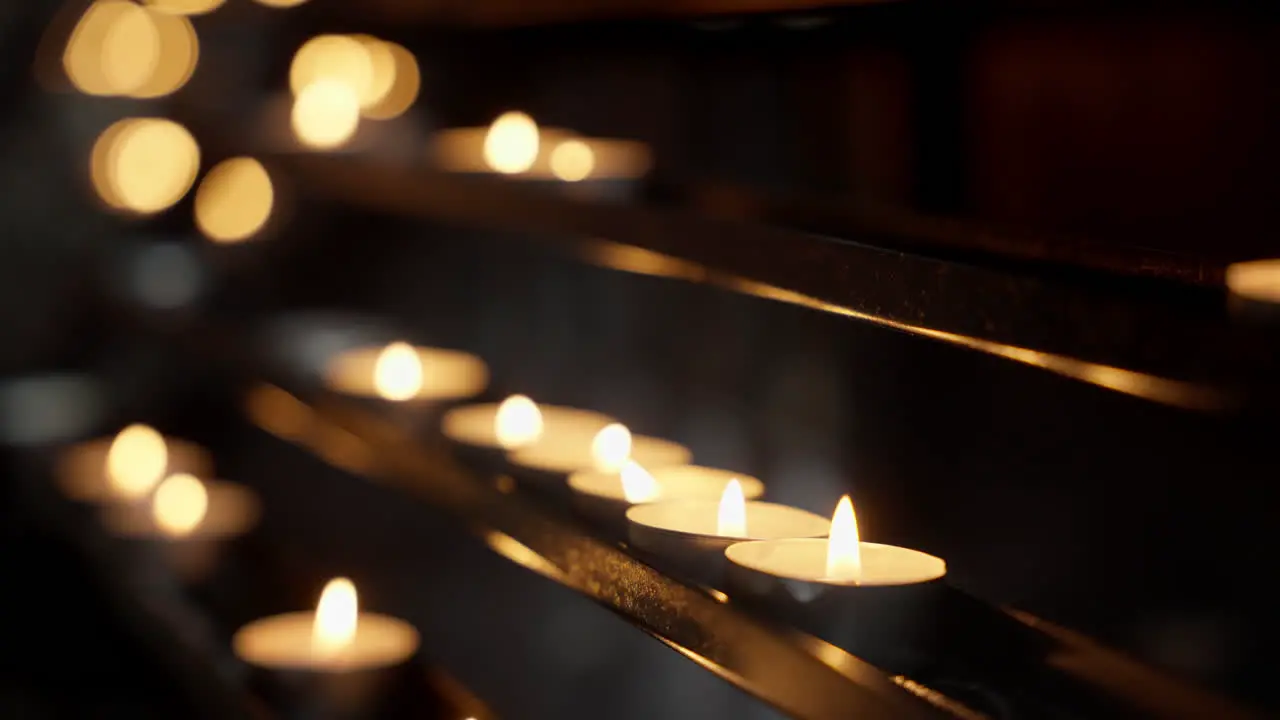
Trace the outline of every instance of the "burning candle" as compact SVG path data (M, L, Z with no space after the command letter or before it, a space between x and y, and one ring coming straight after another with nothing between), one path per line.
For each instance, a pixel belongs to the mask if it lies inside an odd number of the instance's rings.
M416 347L404 342L394 342L382 348L362 347L341 353L333 358L326 369L326 384L332 389L352 396L381 398L395 402L418 401L445 401L471 397L483 391L488 382L488 370L483 361L473 355L461 351Z
M825 518L800 509L774 503L745 500L741 476L734 476L725 486L720 499L676 499L632 506L626 512L629 537L632 545L651 554L695 580L714 586L720 585L725 560L724 551L732 544L746 540L770 540L788 538L819 538L827 535L828 525Z
M317 702L319 714L359 714L365 716L377 702L377 696L419 648L419 634L408 622L394 617L360 611L356 588L348 578L335 578L326 585L314 612L292 612L259 619L240 628L231 639L237 657L282 684L295 686L287 702L296 703Z
M77 501L99 503L135 503L145 500L165 476L177 473L208 475L212 468L212 462L207 452L197 444L174 438L166 438L148 425L134 424L125 428L113 438L93 440L70 447L60 458L56 472L57 484L67 496Z
M493 470L504 464L506 452L516 450L537 443L573 442L573 438L594 437L599 431L613 422L607 415L574 408L538 404L525 395L512 395L500 403L477 404L455 408L447 412L442 419L442 434L461 446L467 454Z
M160 549L170 566L185 580L193 582L207 578L216 567L222 547L228 542L249 532L260 518L260 505L257 495L244 485L222 481L202 481L192 474L180 473L169 476L157 486L148 504L115 505L104 509L102 515L105 527L115 535L144 542Z
M588 435L582 425L575 431L560 432L555 436L545 435L537 441L508 453L508 460L515 467L517 474L551 488L567 492L564 481L566 476L579 471L594 470L612 478L612 487L619 488L619 473L629 460L650 469L689 464L693 454L684 446L668 440L645 436L633 436L625 426L619 423L611 423Z
M585 514L609 523L622 521L631 506L666 500L708 500L713 504L724 495L729 485L736 483L745 499L759 498L764 492L764 484L756 478L720 469L689 465L674 465L646 468L640 461L633 459L626 461L618 472L596 470L576 472L569 476L568 483L576 507Z
M513 111L502 114L488 128L460 128L440 131L433 142L432 153L436 164L446 171L463 173L496 174L528 181L552 183L569 188L589 186L599 187L602 182L624 182L643 177L651 163L649 149L642 143L624 140L580 137L563 129L540 127L528 114Z
M912 662L911 658L932 631L939 585L947 570L944 560L914 549L861 541L851 500L845 495L837 505L827 539L795 538L751 541L732 544L724 552L728 560L727 579L729 596L783 615L786 620L872 662L899 669Z

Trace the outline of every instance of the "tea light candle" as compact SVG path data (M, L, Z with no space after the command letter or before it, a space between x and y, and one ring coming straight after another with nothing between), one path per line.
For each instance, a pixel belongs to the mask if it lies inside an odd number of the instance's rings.
M746 501L740 477L735 475L726 485L719 500L699 499L670 500L632 506L626 512L629 537L632 545L679 569L691 579L714 586L720 585L725 560L724 551L732 544L746 540L767 540L789 538L821 538L828 533L828 520L820 516L791 506L759 501Z
M573 442L572 438L590 438L614 421L608 416L587 410L549 405L539 405L525 395L512 395L502 402L471 405L455 408L447 412L442 419L442 431L445 436L461 446L467 455L494 469L504 464L506 452L537 443Z
M294 612L262 618L240 628L232 637L232 647L238 658L283 684L296 686L290 698L292 703L317 702L319 715L366 715L377 702L378 694L417 651L420 642L418 632L405 621L390 616L359 611L357 590L348 578L336 578L326 585L314 612Z
M55 472L56 483L66 496L77 501L96 503L134 503L144 501L163 477L176 473L188 473L207 476L212 470L212 459L203 448L192 442L163 436L151 427L141 424L125 427L115 438L94 440L69 447L60 457Z
M249 532L260 518L260 502L253 490L239 484L215 480L203 482L191 474L181 473L170 476L160 483L153 494L149 505L117 505L104 508L102 516L105 527L113 534L159 547L169 564L181 578L192 583L207 578L216 567L221 549L225 543Z
M933 632L937 592L947 569L944 560L917 550L889 545L861 542L851 501L847 495L841 499L832 520L828 539L800 538L749 541L731 545L724 551L729 563L726 574L729 596L783 615L787 621L888 669L904 669Z
M756 478L720 469L689 465L681 465L647 468L635 459L626 462L619 472L579 471L569 476L568 483L576 507L585 514L605 522L621 522L632 505L667 500L714 500L721 498L730 482L737 482L745 499L759 498L764 493L764 484Z
M540 128L532 118L522 112L508 112L499 117L487 128L458 128L438 132L432 144L432 156L436 165L448 172L479 174L498 174L525 181L552 183L569 188L600 188L604 182L620 188L625 188L627 182L643 176L652 164L648 148L642 143L624 140L580 137L566 130L554 128Z
M483 391L488 382L488 369L484 362L475 356L461 351L416 347L403 342L394 342L384 347L360 347L340 353L331 360L325 371L326 385L336 391L353 396L378 398L398 402L415 400L446 401L471 397Z

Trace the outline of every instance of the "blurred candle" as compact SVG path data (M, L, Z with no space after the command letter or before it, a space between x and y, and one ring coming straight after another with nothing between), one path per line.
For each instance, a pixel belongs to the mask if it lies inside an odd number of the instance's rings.
M174 473L211 474L212 463L208 453L198 445L187 441L165 437L145 424L135 424L127 427L114 437L90 441L69 447L60 455L55 475L60 489L69 497L79 501L103 503L132 503L146 499L162 478Z
M347 578L335 578L326 585L314 612L292 612L259 619L240 628L231 639L236 656L256 669L296 686L291 700L301 704L320 704L316 714L352 714L363 717L372 713L378 695L392 679L391 673L405 664L419 648L419 633L405 621L391 616L360 611L356 586Z
M540 442L573 442L573 438L592 437L612 421L609 417L591 411L551 405L539 405L525 395L512 395L500 403L489 403L463 406L447 411L442 420L442 433L458 445L463 455L482 466L485 471L497 471L505 467L505 453Z
M483 361L473 355L459 351L416 347L400 341L380 348L362 347L339 354L330 361L326 370L326 384L333 390L354 396L379 398L399 402L423 400L428 401L455 400L473 396L483 391L488 382L488 370Z
M103 509L102 518L107 530L117 536L159 545L170 566L182 579L193 582L208 578L216 568L225 544L248 533L256 524L260 516L260 505L257 495L246 486L218 480L203 481L187 472L168 476L157 486L149 504L114 505Z
M615 476L629 459L649 468L656 468L687 464L692 458L692 453L684 446L669 440L645 436L635 436L621 423L610 423L589 436L581 432L565 432L554 437L545 436L538 441L514 450L508 457L515 466L554 475L565 475L578 471L592 469Z

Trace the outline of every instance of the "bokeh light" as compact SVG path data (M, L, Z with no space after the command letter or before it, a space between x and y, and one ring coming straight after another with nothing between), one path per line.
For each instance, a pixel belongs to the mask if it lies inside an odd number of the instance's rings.
M419 95L421 79L419 67L415 57L405 48L395 43L380 41L380 47L391 58L393 70L391 83L379 99L365 106L363 113L368 118L382 120L398 117L411 107Z
M551 171L558 179L568 182L576 182L584 179L590 175L595 165L594 153L587 144L579 140L568 140L557 145L553 151L549 160Z
M270 176L260 162L250 157L236 157L221 162L207 173L196 192L194 207L196 225L204 235L215 242L230 243L243 241L258 233L270 217L274 201L274 192Z
M194 70L199 52L195 30L184 16L155 11L124 0L100 0L87 8L75 26L63 54L63 67L73 86L85 93L97 96L125 95L142 98L154 98L174 92L184 84Z
M319 80L303 88L294 101L291 117L292 127L299 141L308 146L319 149L332 149L340 146L349 140L356 131L360 118L359 100L354 90L346 83L335 80Z
M301 95L307 87L321 81L331 81L347 85L355 95L358 100L367 96L374 81L374 65L364 44L352 37L341 35L320 35L309 40L301 46L295 54L290 67L290 88L295 96Z
M537 125L530 116L519 112L508 112L496 119L486 135L483 146L483 154L485 161L493 170L506 174L516 174L527 171L534 163L538 155L539 139L539 131Z
M199 146L185 127L169 120L157 118L128 118L109 127L98 138L93 149L91 163L91 179L98 195L111 207L144 214L155 213L170 207L182 198L194 182L199 166Z
M270 7L277 8L288 8L300 5L308 0L255 0L259 4Z

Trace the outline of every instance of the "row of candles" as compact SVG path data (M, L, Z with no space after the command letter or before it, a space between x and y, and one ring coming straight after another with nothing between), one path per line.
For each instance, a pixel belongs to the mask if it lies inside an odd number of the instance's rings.
M860 541L853 505L845 495L830 520L801 509L763 501L765 482L741 473L693 465L690 449L673 441L634 434L609 416L583 409L537 404L525 395L514 395L499 403L455 405L440 415L440 431L461 449L492 454L515 476L569 493L575 507L593 521L616 530L624 522L631 546L681 570L686 578L734 593L766 592L781 582L794 596L929 584L946 574L943 560L913 549ZM130 425L113 438L87 442L67 450L57 476L62 489L70 498L103 505L107 528L121 535L154 539L170 549L179 569L198 573L219 544L252 530L260 514L256 496L245 486L212 478L212 463L203 448L184 440L164 437L145 425ZM241 628L233 638L233 650L243 661L264 670L346 675L396 667L413 656L419 644L417 631L402 619L360 611L354 584L340 577L326 585L315 610L262 618ZM328 364L326 385L338 392L396 403L436 407L480 394L488 383L484 361L463 352L415 347L399 341L384 347L364 347L340 353ZM794 584L808 588L796 595Z

